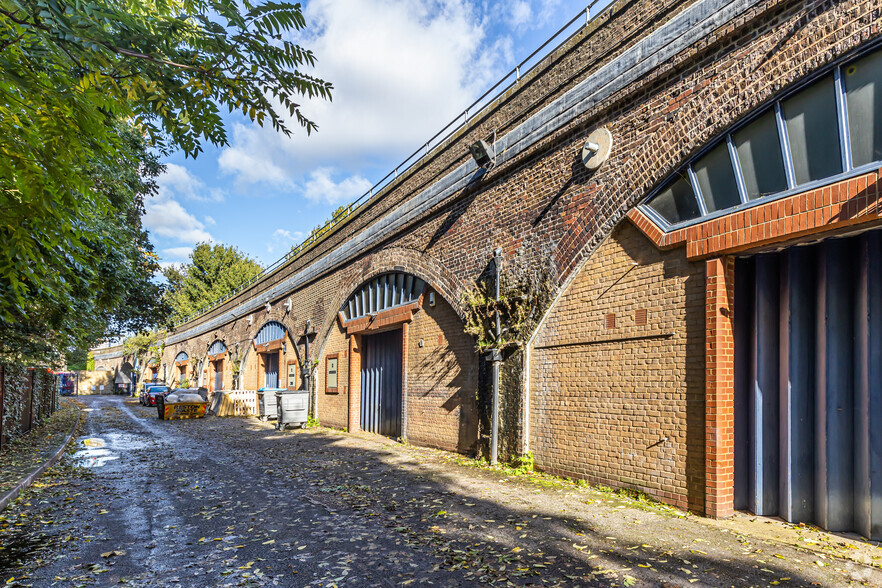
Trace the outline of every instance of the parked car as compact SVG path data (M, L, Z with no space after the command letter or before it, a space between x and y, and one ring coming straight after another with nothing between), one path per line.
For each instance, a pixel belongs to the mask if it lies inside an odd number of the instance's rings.
M171 392L171 388L162 384L161 386L153 386L149 388L146 394L146 406L157 406L157 396L165 397Z
M156 382L147 382L142 384L139 394L139 403L145 406L148 406L147 397L149 390L154 387L162 387L166 386L165 384Z

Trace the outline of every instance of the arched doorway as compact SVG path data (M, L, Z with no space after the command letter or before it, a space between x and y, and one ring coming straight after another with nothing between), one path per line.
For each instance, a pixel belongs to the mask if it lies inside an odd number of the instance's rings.
M223 389L224 385L223 380L225 356L226 358L227 348L223 341L217 340L210 347L208 353L208 360L212 368L212 374L209 379L208 385L209 391L214 392Z
M344 305L341 314L344 327L351 333L361 332L361 386L359 422L363 430L393 437L402 436L403 395L405 319L409 320L426 287L425 282L416 276L403 273L392 273L379 276L365 283L351 295ZM334 358L328 358L326 380L336 379L336 364L330 365Z
M255 350L258 354L258 388L278 388L289 387L292 379L289 375L287 383L285 375L293 370L294 375L293 379L296 383L296 359L287 360L288 340L286 327L277 321L269 321L261 327L254 339Z
M177 371L178 369L177 378L178 385L183 387L188 380L188 375L187 370L189 358L188 354L182 351L177 354L174 361Z

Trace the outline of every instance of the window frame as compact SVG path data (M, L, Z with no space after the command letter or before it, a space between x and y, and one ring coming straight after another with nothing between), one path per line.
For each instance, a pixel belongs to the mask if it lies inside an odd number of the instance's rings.
M662 180L642 200L636 207L665 232L671 231L701 223L737 212L868 173L878 169L882 160L870 162L854 168L853 162L845 86L842 68L876 51L882 51L882 40L877 40L834 60L825 67L813 72L784 92L758 106L740 121L715 136ZM839 142L843 171L838 174L799 185L795 185L792 156L781 105L784 101L832 73L834 77L834 90L836 94L836 117L839 129ZM788 189L751 200L747 200L742 170L732 143L734 134L771 110L778 127ZM733 170L742 200L739 205L708 213L692 168L693 164L721 142L729 143ZM685 175L690 183L701 214L695 218L674 223L669 222L650 206L651 201L681 175Z
M325 386L325 394L339 394L339 374L340 370L339 353L334 353L326 356L324 380ZM333 387L329 386L328 381L329 367L331 358L332 359L336 360L336 368L335 373L337 385Z
M286 383L286 390L298 390L296 381L297 377L297 360L286 360L286 369L285 373ZM291 366L294 366L294 374L295 382L293 387L291 386L290 381L290 372Z

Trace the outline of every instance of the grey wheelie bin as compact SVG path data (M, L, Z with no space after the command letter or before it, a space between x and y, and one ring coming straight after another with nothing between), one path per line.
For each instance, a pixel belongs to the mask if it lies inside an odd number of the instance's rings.
M275 427L280 430L286 428L287 425L299 425L305 429L308 417L308 391L304 390L277 390L275 393L277 405L278 420Z
M281 389L275 388L269 388L265 387L259 389L257 392L258 414L260 421L266 421L272 419L278 418L277 409L277 400L276 393Z

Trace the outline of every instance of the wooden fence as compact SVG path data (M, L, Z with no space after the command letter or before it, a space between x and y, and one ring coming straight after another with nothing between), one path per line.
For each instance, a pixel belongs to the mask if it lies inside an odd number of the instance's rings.
M217 416L256 416L258 413L256 391L250 390L233 390L231 391L219 391L209 393L210 411Z

